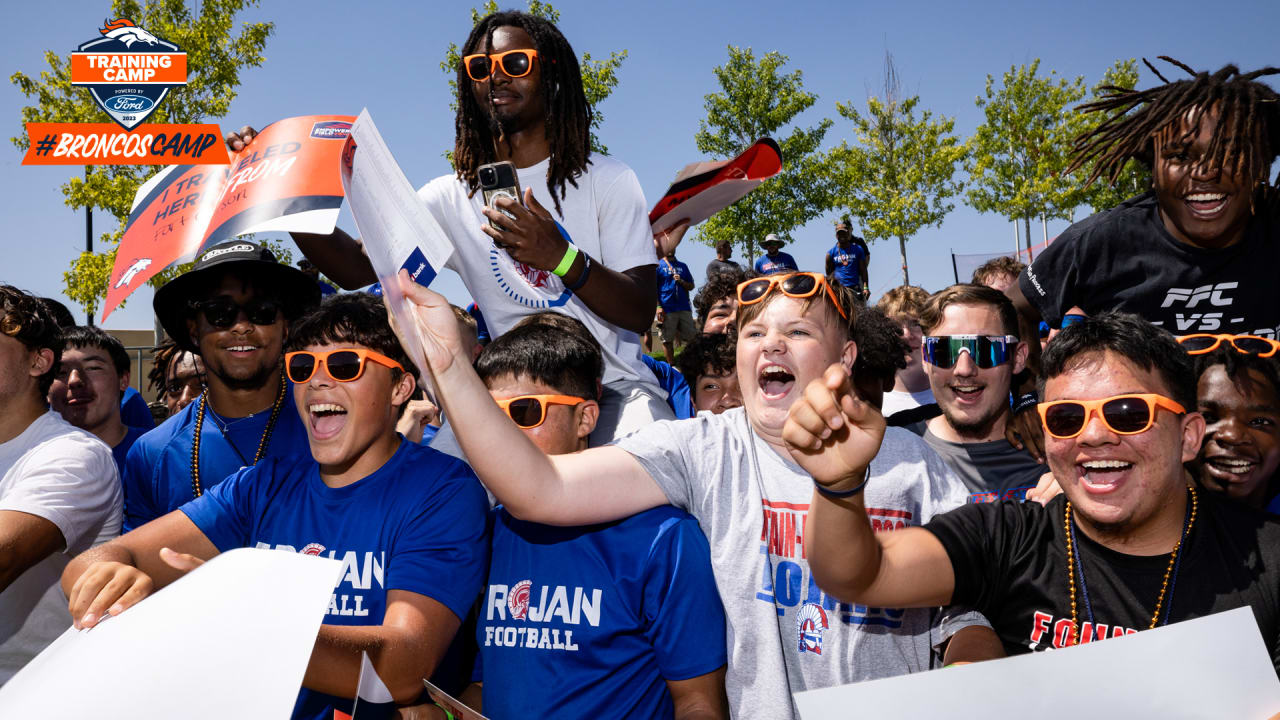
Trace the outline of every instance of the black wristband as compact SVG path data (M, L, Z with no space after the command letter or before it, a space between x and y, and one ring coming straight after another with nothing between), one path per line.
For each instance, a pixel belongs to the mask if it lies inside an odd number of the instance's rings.
M845 491L837 491L828 489L815 481L814 484L816 490L821 494L829 498L840 499L851 497L863 491L869 480L870 468L868 464L863 481L853 488Z
M589 277L592 265L591 257L585 251L579 250L579 254L583 259L583 267L577 280L572 285L566 284L565 288L571 292L575 292L585 285Z
M1011 404L1012 414L1016 415L1028 409L1033 408L1038 404L1038 396L1034 393L1027 393L1014 398Z

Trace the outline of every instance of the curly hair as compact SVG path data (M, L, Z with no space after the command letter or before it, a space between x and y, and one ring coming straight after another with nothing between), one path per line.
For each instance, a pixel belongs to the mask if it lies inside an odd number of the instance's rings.
M1000 277L1010 277L1016 280L1025 269L1027 265L1010 256L999 256L982 264L974 271L971 282L977 285L988 285L993 280Z
M678 369L691 389L696 389L698 377L710 374L722 376L736 372L736 335L719 333L711 334L699 333L687 344L677 360Z
M724 298L736 296L736 287L757 274L739 268L718 272L709 277L693 298L693 302L697 318L697 324L700 329L705 323L712 306Z
M566 195L566 183L577 187L576 178L585 172L590 161L590 128L593 112L585 96L579 64L571 46L556 26L549 21L523 12L507 11L492 14L481 20L473 29L462 48L461 56L473 55L482 40L486 47L492 47L494 30L501 27L519 27L533 39L540 70L540 90L546 101L545 131L550 145L550 165L547 175L547 186L557 213L563 215L560 202ZM455 123L455 146L453 158L458 179L474 194L479 188L478 167L497 160L497 142L510 140L493 117L491 99L483 106L476 99L464 63L459 62L457 70L458 106Z
M907 367L906 355L910 352L910 347L902 337L900 327L883 312L876 308L865 308L859 312L853 331L853 339L858 350L854 368L855 374L864 374L880 378L893 378L896 372Z
M63 347L62 330L55 318L41 298L26 293L10 285L0 283L0 333L18 340L29 350L50 349L53 355L53 362L48 371L38 377L38 388L41 398L47 396L59 366Z
M926 305L929 299L929 292L918 286L903 285L891 289L880 298L875 307L891 319L907 318L918 323Z

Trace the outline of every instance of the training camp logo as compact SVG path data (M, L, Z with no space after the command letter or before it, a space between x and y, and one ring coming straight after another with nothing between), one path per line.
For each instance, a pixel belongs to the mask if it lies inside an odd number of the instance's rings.
M113 120L127 131L131 131L153 113L172 88L187 85L186 53L177 46L145 30L125 17L105 22L99 32L100 36L82 44L72 54L72 84L86 87L95 101Z

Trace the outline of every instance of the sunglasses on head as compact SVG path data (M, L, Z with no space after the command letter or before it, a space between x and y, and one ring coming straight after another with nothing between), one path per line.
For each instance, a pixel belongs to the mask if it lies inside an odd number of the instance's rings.
M1164 408L1176 414L1183 414L1187 411L1182 405L1166 397L1156 394L1129 394L1094 400L1063 400L1040 403L1037 408L1046 432L1053 437L1060 439L1074 438L1082 433L1092 415L1098 414L1106 427L1116 434L1131 435L1145 432L1153 425L1157 407Z
M242 310L251 324L263 326L274 324L283 308L282 304L272 298L254 298L243 304L239 304L227 297L217 297L192 304L194 309L203 314L207 322L213 327L223 329L228 328L235 324Z
M1280 342L1254 335L1204 334L1194 334L1177 337L1177 340L1190 355L1206 354L1215 350L1225 341L1231 345L1237 352L1265 357L1272 357L1280 347Z
M513 79L524 77L531 72L533 61L538 55L537 51L533 49L518 49L494 54L475 54L466 56L462 59L466 71L471 80L481 82L489 79L495 67L500 68L504 74Z
M822 274L811 272L797 272L783 275L774 275L748 280L738 285L736 294L740 305L748 305L760 302L776 288L780 289L785 296L801 299L808 298L816 294L821 289L825 289L827 295L842 318L847 321L848 317L837 296Z
M548 405L557 405L576 406L585 402L584 398L562 395L556 395L536 394L532 395L519 396L496 401L499 407L522 429L529 429L537 427L545 421Z
M1011 335L997 336L967 335L941 335L937 336L924 336L922 344L923 361L939 368L946 369L953 368L958 361L961 353L967 353L978 368L986 369L993 368L1012 361L1018 341L1017 337Z
M371 361L389 368L404 371L404 367L398 362L373 350L360 348L356 349L340 349L323 352L300 351L290 352L285 355L285 368L288 379L296 384L306 383L311 379L320 365L324 365L329 376L334 380L341 382L349 382L357 380L363 374L366 362Z

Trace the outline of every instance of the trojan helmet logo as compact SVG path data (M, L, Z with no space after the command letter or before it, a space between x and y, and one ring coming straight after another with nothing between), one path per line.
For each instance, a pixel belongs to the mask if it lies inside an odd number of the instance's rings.
M172 87L184 86L187 81L186 55L176 45L156 36L125 18L105 21L97 37L80 45L72 55L71 74L72 84L86 87L97 104L116 122L129 132L153 113Z
M799 653L811 652L820 655L822 654L822 640L824 632L829 628L829 622L825 611L820 605L813 603L806 603L800 608L797 618L797 627L799 638Z
M530 598L531 580L526 579L519 582L512 586L509 592L507 602L513 619L525 619L527 616Z

